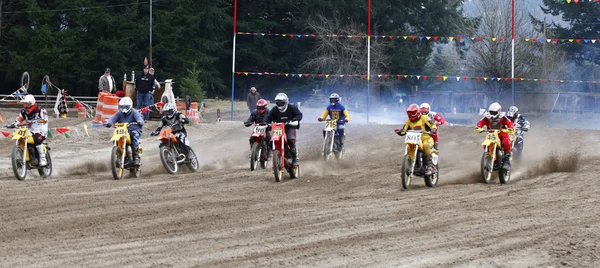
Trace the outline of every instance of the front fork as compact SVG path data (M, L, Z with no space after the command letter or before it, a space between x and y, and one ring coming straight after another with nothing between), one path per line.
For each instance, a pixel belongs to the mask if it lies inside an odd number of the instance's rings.
M418 145L412 144L406 144L405 153L406 156L407 154L411 157L408 158L411 160L410 175L412 178L414 171L415 166L417 159L418 149Z
M495 143L490 146L484 146L484 152L488 152L491 158L491 161L488 162L486 166L487 169L493 171L494 166L496 159L496 143Z

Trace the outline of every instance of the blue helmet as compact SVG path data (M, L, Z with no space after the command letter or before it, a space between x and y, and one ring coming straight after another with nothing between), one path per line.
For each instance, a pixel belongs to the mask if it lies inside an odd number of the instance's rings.
M332 93L329 98L330 102L331 105L335 105L339 102L340 98L340 96L336 93Z

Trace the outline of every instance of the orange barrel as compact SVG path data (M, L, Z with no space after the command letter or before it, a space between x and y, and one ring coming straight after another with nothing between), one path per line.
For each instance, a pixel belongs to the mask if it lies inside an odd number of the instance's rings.
M199 123L200 121L198 114L198 103L196 102L192 102L190 106L190 110L191 116L190 120L195 123Z
M118 109L119 98L117 96L109 95L111 96L106 96L105 99L102 110L103 112L102 116L102 120L111 118L113 116L117 113Z
M84 107L78 107L78 118L86 118L87 116L86 108Z
M103 104L106 95L109 95L109 93L100 92L98 96L97 104L96 108L95 121L97 122L101 122L103 113Z

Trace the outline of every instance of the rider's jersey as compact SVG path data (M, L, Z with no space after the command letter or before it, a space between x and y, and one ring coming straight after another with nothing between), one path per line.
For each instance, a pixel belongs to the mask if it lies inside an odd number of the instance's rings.
M142 125L144 124L144 120L142 115L136 110L135 109L131 109L131 111L127 114L123 114L120 110L112 117L108 120L109 125L113 125L116 123L132 123L136 122L140 125L128 125L128 130L131 131L137 131L142 132Z
M478 121L477 126L479 128L483 128L483 126L487 126L488 129L499 130L506 128L513 129L514 127L513 123L509 118L505 116L505 113L500 113L500 115L496 118L488 118L487 114L483 118Z
M325 118L329 115L331 119L335 120L339 123L345 123L342 121L346 120L350 120L350 117L346 108L340 103L335 104L337 105L332 105L330 104L326 109L321 116L321 118Z
M515 118L507 117L516 125L514 126L520 129L528 129L530 128L530 124L526 117L520 114L518 114Z
M171 118L169 119L167 115L163 115L159 124L156 130L156 131L160 131L161 130L163 126L171 126L175 124L180 120L184 119L184 123L181 125L181 129L176 130L172 130L173 133L176 133L181 132L185 134L187 134L187 132L183 124L185 124L189 123L189 119L182 114L183 113L175 112Z
M246 121L246 122L259 123L263 122L268 116L269 112L270 112L268 108L265 113L261 115L262 114L259 114L257 110L253 111L249 117Z
M27 113L27 109L22 109L19 113L15 121L15 124L23 123L23 122L32 124L27 128L33 133L39 133L46 138L48 130L48 118L47 111L43 108L36 106L31 113Z
M446 122L444 118L438 113L430 111L428 114L429 118L437 125L444 125Z
M436 125L432 123L426 115L421 115L419 119L418 120L414 122L409 119L407 119L404 126L403 127L403 131L412 130L421 130L423 133L428 134L427 132L429 132L433 129L437 129Z
M268 123L274 122L279 123L284 123L292 121L300 121L304 115L299 111L298 107L288 103L287 109L283 112L279 111L278 107L272 108L263 122ZM298 126L286 126L286 128L292 128L297 129L301 128L299 123Z

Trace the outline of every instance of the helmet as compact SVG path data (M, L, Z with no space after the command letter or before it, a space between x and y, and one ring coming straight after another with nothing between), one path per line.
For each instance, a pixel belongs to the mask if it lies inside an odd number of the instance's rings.
M420 109L421 114L426 115L428 115L430 111L430 105L427 103L421 103L419 111Z
M336 93L332 93L329 98L330 102L331 105L335 105L339 102L340 98L340 96Z
M266 113L267 109L268 102L264 99L259 99L256 104L257 110L258 113L262 115Z
M518 108L515 106L511 106L509 109L508 113L507 111L507 116L510 117L515 117L518 113Z
M172 118L176 111L176 107L174 104L170 103L166 103L163 107L162 109L162 113L168 117L169 119Z
M419 106L416 104L412 104L407 107L406 112L408 116L408 117L411 121L415 121L419 119L421 115L419 110Z
M133 103L130 97L125 97L121 99L118 104L119 106L119 110L124 114L128 114L132 109Z
M36 101L34 96L29 94L27 94L21 101L21 102L23 109L27 110L27 112L28 114L32 112L35 109L36 105Z
M284 93L278 93L275 98L275 102L277 107L280 112L285 112L287 109L289 102L289 100L286 94Z
M493 103L489 106L487 116L489 119L498 118L501 110L501 106L499 103L495 102L496 103Z

